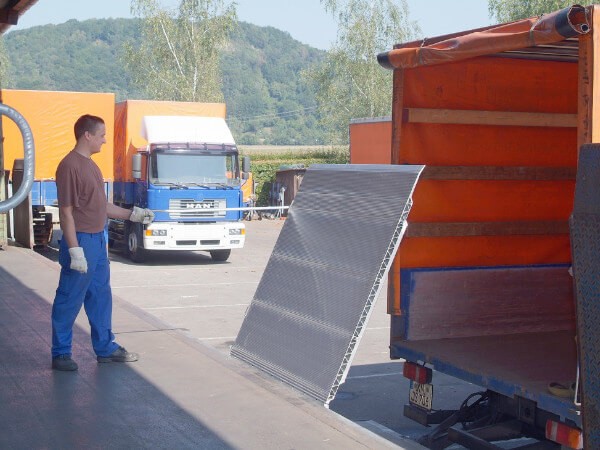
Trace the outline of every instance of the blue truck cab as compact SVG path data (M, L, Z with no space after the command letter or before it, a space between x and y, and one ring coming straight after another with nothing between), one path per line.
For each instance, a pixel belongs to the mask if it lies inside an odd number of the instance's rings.
M144 116L141 133L148 143L147 147L132 155L133 181L127 182L115 189L114 203L125 208L135 206L152 209L156 215L154 221L147 225L119 220L109 220L109 246L123 245L131 260L138 262L143 260L148 251L180 250L209 252L214 261L227 261L232 249L243 248L245 240L245 226L242 221L243 215L243 194L241 188L249 170L247 158L242 171L237 146L224 119L215 117L179 116Z

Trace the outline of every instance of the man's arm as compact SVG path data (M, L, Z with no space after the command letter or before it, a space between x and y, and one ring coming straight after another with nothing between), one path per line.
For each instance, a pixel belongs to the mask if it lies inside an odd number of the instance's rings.
M74 219L73 216L73 206L59 206L59 215L60 225L63 235L63 237L66 241L69 248L75 247L79 246L77 239Z
M69 254L71 259L70 268L81 273L87 273L87 261L83 249L79 245L77 238L72 206L59 206L59 212L60 224L63 235L63 239L65 239L67 243Z
M107 214L109 218L118 219L129 220L133 210L122 208L113 204L114 203L107 202Z
M139 222L145 224L151 223L154 219L154 214L151 210L135 207L131 210L122 208L115 205L107 201L107 214L109 218L117 219L130 220L134 222Z

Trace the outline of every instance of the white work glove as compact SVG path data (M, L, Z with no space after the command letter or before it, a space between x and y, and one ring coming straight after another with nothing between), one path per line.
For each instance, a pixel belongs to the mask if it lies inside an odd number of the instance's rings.
M87 261L85 257L84 252L82 247L73 247L69 248L69 252L71 259L70 268L81 273L87 273Z
M153 211L149 209L145 209L137 207L134 207L130 216L130 221L135 222L139 222L145 224L151 223L154 219L154 215Z

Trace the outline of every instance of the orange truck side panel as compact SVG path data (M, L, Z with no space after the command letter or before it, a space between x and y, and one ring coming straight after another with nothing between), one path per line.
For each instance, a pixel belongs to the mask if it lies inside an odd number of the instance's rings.
M117 181L132 181L131 172L131 156L139 149L145 147L147 143L140 134L143 117L155 115L172 116L196 116L219 117L226 118L226 104L217 103L178 102L163 101L130 100L118 103L114 107L115 126L114 147L114 176Z
M578 114L578 65L570 63L491 57L481 57L452 63L404 70L401 84L394 87L403 91L394 93L396 120L398 161L402 164L423 164L431 167L476 166L489 167L529 167L573 170L577 163L577 129L573 127L502 126L490 124L450 124L407 122L408 115L400 114L404 109L491 111L560 114ZM571 213L573 204L574 180L483 180L429 179L424 176L418 183L413 196L413 205L408 219L409 223L461 223L566 221ZM569 235L543 235L507 235L403 237L390 274L390 314L400 314L400 270L404 268L430 268L515 266L549 264L568 264L571 260ZM378 163L377 151L367 148L355 161L363 163Z
M36 180L53 179L59 162L75 145L73 127L76 120L83 114L91 114L101 117L106 123L106 143L100 152L92 157L98 165L105 180L110 181L113 176L113 150L114 108L115 96L111 93L98 93L14 90L2 89L3 103L15 109L27 120L33 135L35 154L35 168L34 175ZM24 157L23 140L18 127L7 116L1 116L4 136L4 161L5 169L12 170L14 160Z
M574 64L487 57L436 66L424 67L405 71L404 108L419 108L573 114L577 113L577 65ZM403 123L401 135L400 162L411 164L446 165L478 165L545 166L549 167L576 166L576 146L577 132L575 128L505 127L498 126Z
M352 122L349 127L350 139L350 164L391 164L391 120L382 118L381 120L377 120L365 122Z
M573 114L577 112L577 64L485 57L448 64L405 70L402 108L409 108ZM400 162L436 166L496 166L576 168L577 130L573 128L408 123L402 122L400 134ZM421 179L415 190L408 222L472 222L567 221L572 209L574 180L443 180ZM443 267L565 263L570 261L568 236L498 236L407 238L400 243L400 267Z
M575 185L574 181L528 181L438 180L420 180L413 194L413 207L408 218L408 222L472 222L555 221L567 220L572 210Z
M483 57L458 62L406 70L405 75L404 107L423 108L436 108L474 110L564 113L577 113L577 64L505 58Z
M540 235L522 236L515 235L511 236L484 236L403 238L399 253L400 268L447 267L515 266L520 265L551 264L564 264L570 262L570 241L568 235Z
M574 149L578 131L574 128L503 127L496 126L405 123L402 128L400 164L426 164L434 166L456 165L473 166L514 166L565 167L576 167L577 153Z

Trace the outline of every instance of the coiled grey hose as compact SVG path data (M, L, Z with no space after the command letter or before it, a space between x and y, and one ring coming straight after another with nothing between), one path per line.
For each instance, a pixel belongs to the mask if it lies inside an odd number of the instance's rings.
M23 116L16 110L4 104L0 104L0 115L5 115L14 121L20 131L23 138L24 156L24 166L23 181L17 192L12 195L9 199L0 202L0 213L5 213L17 206L27 197L33 185L35 160L34 157L34 149L33 136L29 125Z

